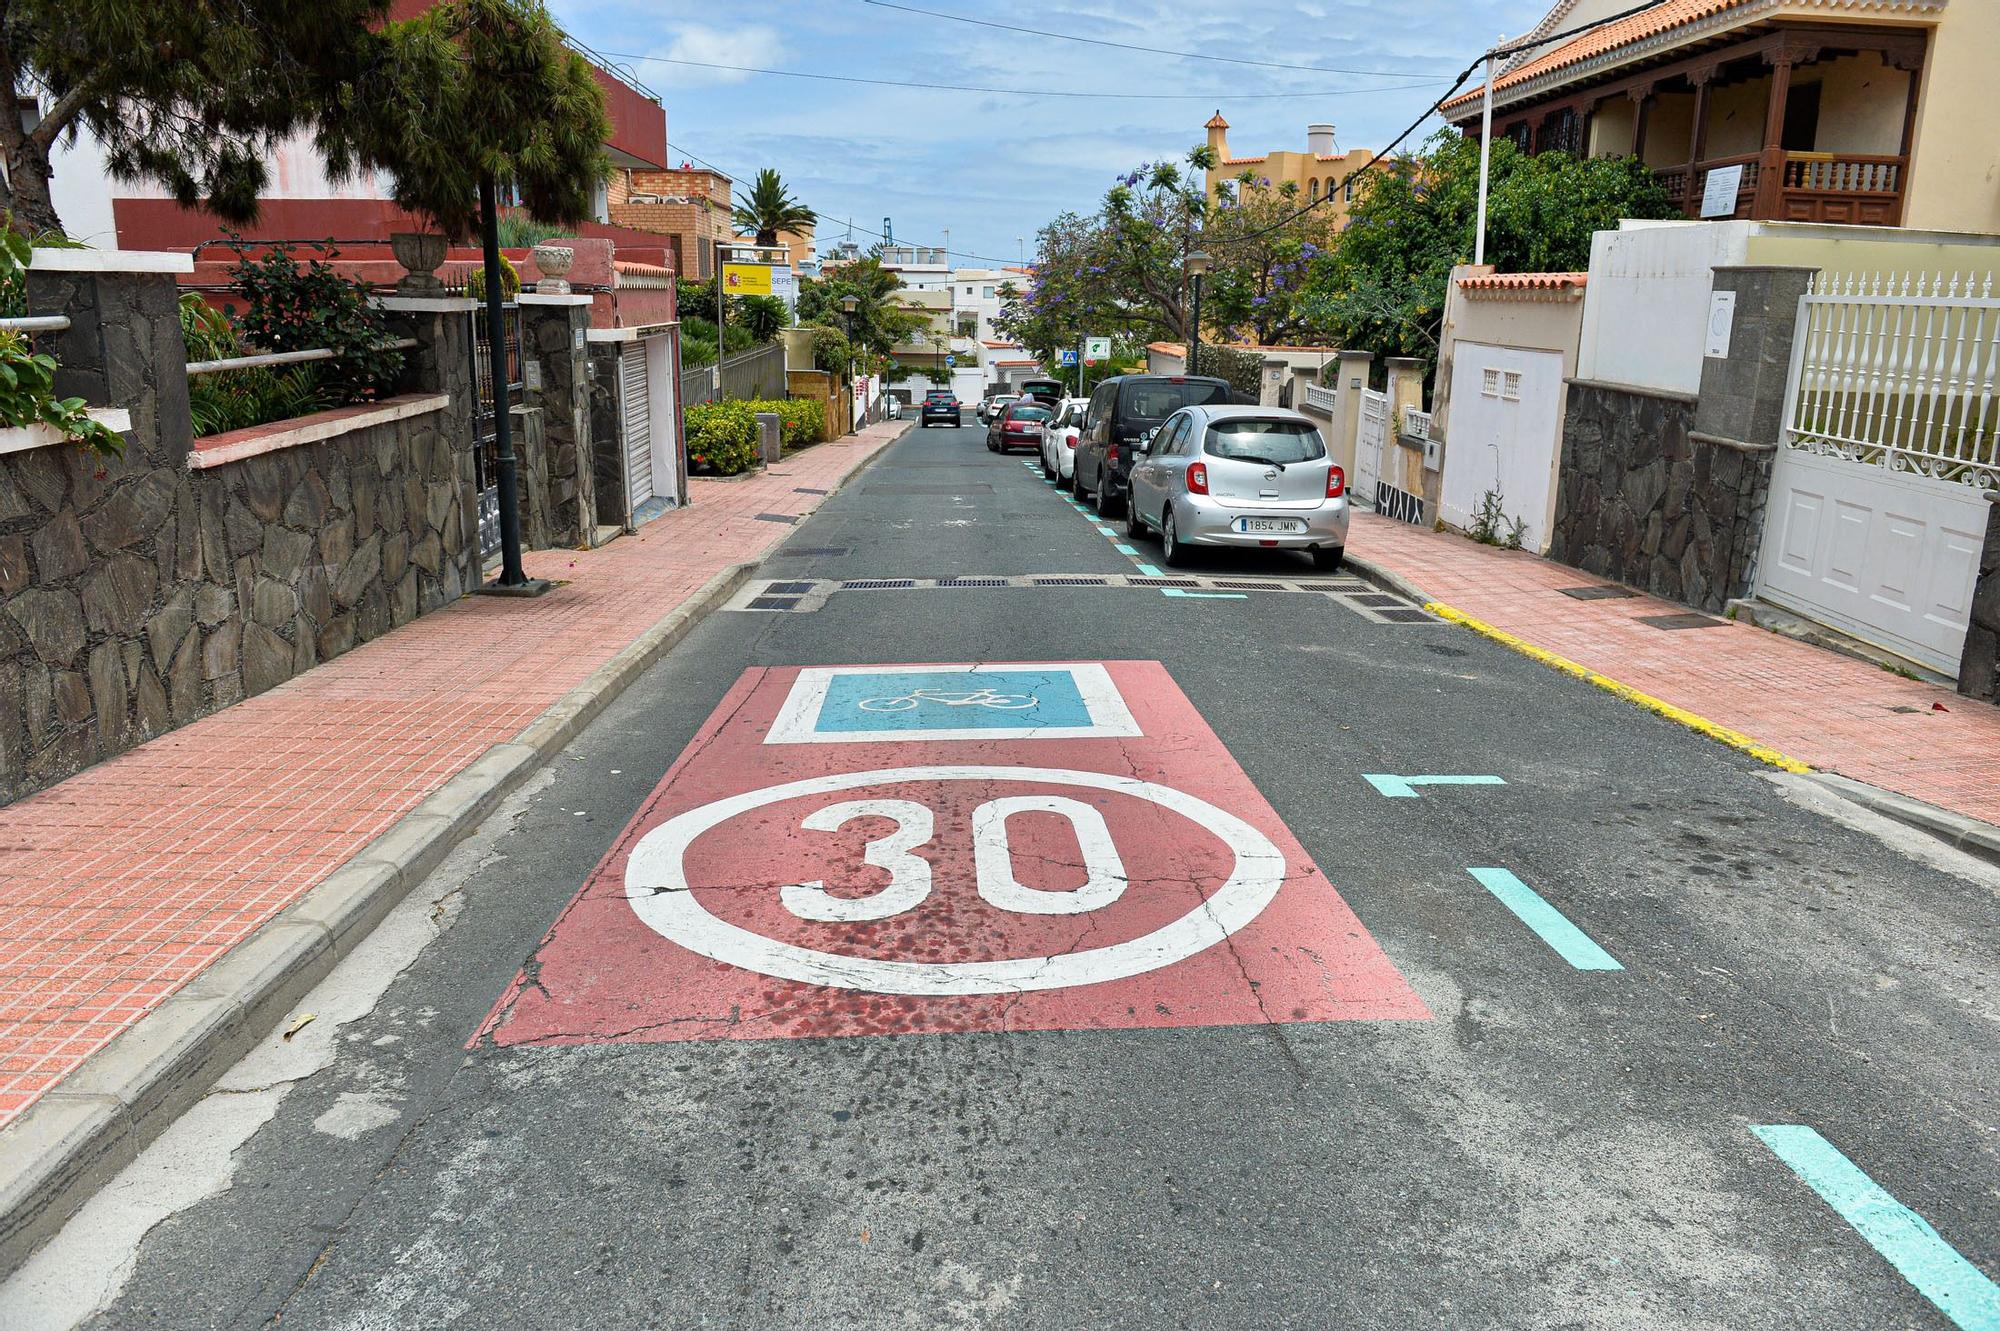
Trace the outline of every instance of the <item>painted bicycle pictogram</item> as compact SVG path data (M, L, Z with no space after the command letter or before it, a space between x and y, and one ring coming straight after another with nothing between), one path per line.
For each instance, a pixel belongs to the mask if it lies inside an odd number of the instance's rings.
M856 704L859 710L871 712L900 712L912 710L927 702L949 707L976 707L1006 711L1034 709L1040 700L1034 695L1001 693L989 687L966 691L955 691L927 688L918 688L905 695L865 699Z

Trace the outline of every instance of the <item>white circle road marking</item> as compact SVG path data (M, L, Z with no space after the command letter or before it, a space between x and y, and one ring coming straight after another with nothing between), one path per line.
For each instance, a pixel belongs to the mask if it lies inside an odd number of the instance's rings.
M626 869L627 894L639 918L659 934L701 956L769 976L828 987L913 996L977 995L1066 988L1132 977L1182 961L1226 939L1255 919L1277 894L1287 868L1282 853L1255 827L1207 802L1173 788L1113 774L1047 768L994 766L925 766L833 774L747 792L685 812L645 834L633 848ZM717 918L696 899L685 874L685 852L699 835L740 814L794 798L876 785L923 782L990 781L1041 783L1131 795L1179 813L1225 842L1236 858L1230 877L1196 909L1148 934L1117 944L1050 957L935 963L844 956L781 942Z

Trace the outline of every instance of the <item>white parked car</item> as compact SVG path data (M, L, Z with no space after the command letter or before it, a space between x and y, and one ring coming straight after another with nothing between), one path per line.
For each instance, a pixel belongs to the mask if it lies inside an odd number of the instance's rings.
M1006 406L1019 399L1021 395L1017 393L990 394L983 398L976 409L976 415L982 424L989 424L1004 410Z
M1089 403L1089 398L1070 398L1063 400L1051 425L1045 432L1041 452L1042 469L1047 478L1060 484L1066 483L1074 474L1075 450L1082 431L1082 425Z
M1182 408L1142 439L1131 469L1127 533L1136 539L1152 528L1160 533L1164 563L1185 564L1191 545L1293 549L1309 554L1316 569L1330 572L1341 566L1350 523L1344 470L1333 462L1313 420L1288 408L1195 406Z

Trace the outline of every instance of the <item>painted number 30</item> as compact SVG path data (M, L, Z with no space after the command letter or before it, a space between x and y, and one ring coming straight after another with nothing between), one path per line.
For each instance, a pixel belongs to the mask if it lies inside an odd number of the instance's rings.
M1125 870L1103 817L1094 806L1053 794L997 798L977 806L972 815L975 872L978 894L996 908L1024 914L1078 914L1098 910L1116 901L1128 885ZM932 891L932 865L914 852L934 839L934 816L928 807L908 800L866 799L831 804L807 816L801 825L808 830L832 832L863 816L886 818L895 823L895 830L868 843L863 860L890 875L887 885L867 896L851 897L829 894L822 879L781 888L782 903L799 918L830 922L859 922L885 919L918 907ZM1048 812L1067 818L1082 852L1085 882L1075 889L1049 890L1026 885L1016 876L1008 833L1008 818L1023 812Z

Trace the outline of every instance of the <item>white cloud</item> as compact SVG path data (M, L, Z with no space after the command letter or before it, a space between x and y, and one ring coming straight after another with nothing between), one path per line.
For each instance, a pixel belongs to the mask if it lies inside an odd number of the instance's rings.
M787 51L777 31L767 25L755 24L723 28L687 23L666 47L656 49L653 54L666 59L704 64L780 68ZM695 68L689 65L662 65L652 67L665 76L660 80L679 88L740 83L753 76L735 70Z

